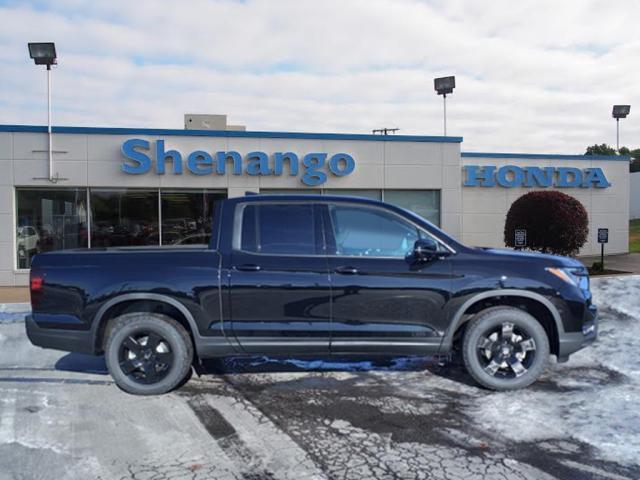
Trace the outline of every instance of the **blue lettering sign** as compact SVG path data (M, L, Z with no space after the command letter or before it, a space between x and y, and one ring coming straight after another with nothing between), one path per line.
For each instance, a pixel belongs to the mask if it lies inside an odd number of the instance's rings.
M334 175L339 176L344 176L352 173L355 168L355 161L350 155L341 153L333 156L330 160L329 169Z
M573 167L560 167L557 169L558 175L557 187L580 187L582 184L582 172L580 169Z
M500 168L497 173L496 177L499 185L504 187L511 188L519 186L524 183L524 172L522 168L513 165L509 165Z
M233 164L233 175L242 175L242 159L241 155L237 152L233 151L227 152L217 152L216 156L217 160L217 168L216 170L217 174L221 175L225 174L226 170L226 163L229 159Z
M588 168L583 170L573 167L521 167L510 165L500 167L492 166L464 165L465 178L463 183L464 187L494 187L498 185L506 188L525 187L548 187L571 188L606 188L611 186L601 168Z
M174 150L170 150L165 152L164 145L164 140L158 140L156 143L156 174L165 174L165 160L171 159L173 166L173 174L182 174L182 156L178 151Z
M208 153L203 151L195 151L188 155L187 162L187 166L190 172L196 175L205 175L213 173L213 160L212 156Z
M302 177L302 182L310 186L317 186L323 184L326 180L327 176L325 172L318 170L324 166L327 155L326 153L310 153L305 155L302 162L305 168L305 171Z
M537 167L525 167L525 181L524 186L529 187L533 187L537 186L542 187L548 187L552 186L554 177L555 169L554 167L545 167L544 169Z
M124 141L121 149L125 160L121 167L123 172L129 174L143 174L151 171L155 159L155 173L161 175L168 172L179 175L183 173L183 157L185 160L186 168L192 175L226 175L229 163L232 175L269 176L281 176L287 171L290 176L297 176L302 169L301 181L306 185L317 186L324 184L328 177L327 172L337 177L349 175L355 170L355 160L351 155L344 153L336 153L329 158L328 153L318 152L308 153L301 158L294 152L276 152L270 157L267 153L259 151L250 152L244 157L238 152L232 151L206 152L199 149L184 156L178 150L166 150L164 140L156 140L155 147L147 140L134 138ZM149 154L153 147L155 155L153 160Z
M283 167L285 160L289 162L289 174L292 176L296 176L298 173L298 157L295 153L291 152L282 153L278 152L273 154L274 160L274 175L282 175L283 171Z
M271 172L269 168L269 159L267 155L263 152L252 152L247 155L247 166L246 170L248 175L271 175Z
M122 152L125 157L134 162L134 165L123 163L121 167L123 172L129 174L143 174L148 172L151 167L151 160L149 156L136 150L136 148L143 149L148 151L150 148L149 142L141 139L131 139L124 142L121 149Z
M611 185L607 180L603 172L600 168L589 168L584 171L582 187L587 188L593 184L600 188L605 188L611 186Z
M474 165L469 165L464 167L467 174L467 177L463 186L475 186L492 187L496 186L494 178L496 167L494 166L488 166L482 167Z

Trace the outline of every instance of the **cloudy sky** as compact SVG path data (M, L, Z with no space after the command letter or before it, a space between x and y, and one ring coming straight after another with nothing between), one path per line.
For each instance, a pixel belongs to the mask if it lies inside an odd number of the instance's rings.
M457 89L448 100L449 134L463 136L465 151L498 151L582 153L586 145L605 142L615 145L615 123L610 114L613 103L631 103L632 112L622 125L621 144L640 147L640 0L534 0L466 0L276 0L218 1L214 0L0 1L0 124L46 124L46 81L43 67L36 68L28 58L27 41L56 41L60 65L54 70L54 123L60 125L183 128L183 113L227 113L230 123L246 124L249 130L271 130L369 133L374 128L399 126L401 134L442 134L442 99L433 92L433 77L456 74Z

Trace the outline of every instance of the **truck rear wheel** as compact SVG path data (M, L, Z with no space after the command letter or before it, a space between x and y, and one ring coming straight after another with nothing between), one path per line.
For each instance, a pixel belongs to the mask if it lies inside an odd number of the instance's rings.
M165 315L143 312L136 312L122 315L116 319L109 333L105 350L105 358L108 369L116 384L124 391L138 395L153 395L166 393L181 384L190 372L194 355L192 342L186 330L175 320Z
M548 362L550 350L548 337L542 325L530 314L517 308L500 306L490 308L480 312L469 323L465 333L462 350L465 366L470 375L480 384L489 389L501 391L523 388L533 383L544 371Z

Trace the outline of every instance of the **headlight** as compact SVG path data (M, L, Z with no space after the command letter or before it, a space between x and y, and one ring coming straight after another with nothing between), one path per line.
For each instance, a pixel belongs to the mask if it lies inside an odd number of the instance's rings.
M566 268L548 267L545 270L564 281L579 288L584 292L589 292L589 278L587 269L583 267L570 267Z

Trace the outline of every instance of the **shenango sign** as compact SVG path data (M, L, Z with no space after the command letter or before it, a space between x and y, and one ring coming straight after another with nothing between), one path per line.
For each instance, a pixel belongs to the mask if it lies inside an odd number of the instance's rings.
M309 153L300 158L294 152L277 152L269 156L266 152L254 151L243 156L236 151L221 151L213 153L197 150L186 155L186 170L195 175L226 175L228 166L232 175L269 176L282 176L286 166L289 175L294 176L301 174L301 180L305 185L318 186L326 182L329 173L336 176L347 176L355 170L355 161L351 155L344 153L337 153L330 156L326 153ZM145 174L153 169L156 174L164 174L168 171L174 174L183 174L183 154L176 150L165 150L165 140L156 140L153 158L149 154L152 149L152 142L142 139L133 138L123 142L121 150L126 159L121 166L123 172L129 174Z
M465 177L463 185L467 187L495 187L499 186L508 188L523 187L549 187L572 188L606 188L612 186L607 180L601 168L590 168L580 169L573 167L523 167L508 165L500 167L490 166L467 165L463 167Z

